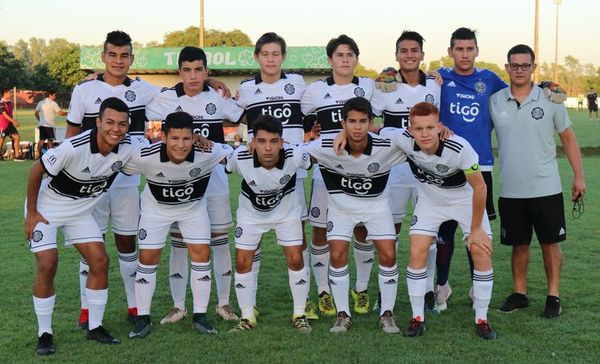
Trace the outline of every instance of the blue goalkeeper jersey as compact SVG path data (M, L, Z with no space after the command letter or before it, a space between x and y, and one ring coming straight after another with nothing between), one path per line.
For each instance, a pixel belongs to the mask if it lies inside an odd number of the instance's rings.
M468 76L458 75L451 66L438 70L443 79L440 107L440 120L456 134L466 139L473 147L479 156L479 165L491 168L494 163L491 142L492 123L489 108L489 97L500 89L507 87L506 83L493 72L486 69L475 68L474 73Z

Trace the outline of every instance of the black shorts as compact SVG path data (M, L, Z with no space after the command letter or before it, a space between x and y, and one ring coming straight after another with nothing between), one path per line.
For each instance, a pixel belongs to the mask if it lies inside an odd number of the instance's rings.
M39 132L39 140L43 141L46 140L54 140L55 138L55 131L54 127L40 126L38 126Z
M11 138L15 135L19 135L17 128L11 123L10 123L8 127L0 132L0 137L4 138L7 137L11 137Z
M486 209L489 221L495 220L497 216L494 206L493 189L493 179L491 171L482 171L482 175L486 184L487 189L486 204Z
M531 241L534 228L539 244L550 244L564 241L566 238L566 229L563 196L561 192L560 194L534 198L525 198L521 199L513 198L499 198L499 208L501 227L501 243L507 245L528 245Z
M597 112L598 110L598 105L596 104L592 104L588 106L589 111L592 112Z

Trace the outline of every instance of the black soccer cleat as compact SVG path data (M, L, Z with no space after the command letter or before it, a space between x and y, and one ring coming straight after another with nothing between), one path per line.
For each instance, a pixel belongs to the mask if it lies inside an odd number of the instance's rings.
M433 291L430 291L426 293L424 299L425 304L425 308L430 311L433 311L435 307L435 295Z
M120 340L117 339L110 335L106 329L102 326L99 326L94 329L88 331L87 336L87 340L93 340L97 341L102 344L112 345L113 344L120 344Z
M500 306L499 310L502 312L509 313L514 311L518 309L525 308L529 306L529 302L527 296L523 294L513 292L505 299L504 303Z
M413 318L409 325L409 327L405 330L403 335L406 337L415 337L423 335L423 334L425 330L425 321L418 320L417 318Z
M548 295L550 296L547 296L544 310L542 314L543 317L548 319L555 318L561 315L562 311L559 297Z
M36 349L36 354L42 356L46 356L51 355L55 353L55 347L53 343L53 335L48 333L43 333L38 339L38 343Z
M131 339L141 339L147 336L150 331L152 326L151 321L150 315L137 315L135 322L135 328L127 335Z
M488 340L494 340L498 337L497 336L496 332L490 327L487 321L488 320L478 320L478 321L475 325L475 329L478 336L483 339Z
M207 318L205 313L194 313L193 316L193 325L195 329L199 332L203 334L212 334L210 335L218 334L218 332L212 325Z

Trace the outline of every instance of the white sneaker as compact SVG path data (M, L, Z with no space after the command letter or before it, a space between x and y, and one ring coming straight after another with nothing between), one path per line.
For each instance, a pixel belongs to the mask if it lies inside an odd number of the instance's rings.
M447 301L451 295L452 294L452 290L449 284L449 282L445 282L447 283L443 285L437 285L436 291L435 294L435 298L436 304L439 310L439 311L443 311L447 309Z
M395 334L400 332L400 330L396 324L395 321L394 317L391 311L385 311L380 317L379 326L385 334L386 333L391 334Z
M230 305L226 304L227 305L217 306L216 308L216 312L218 316L220 316L223 320L228 321L237 321L240 319L239 318L231 308Z
M188 316L187 315L187 310L184 308L183 310L176 307L171 307L173 308L170 308L168 313L160 322L160 324L174 323L183 319Z

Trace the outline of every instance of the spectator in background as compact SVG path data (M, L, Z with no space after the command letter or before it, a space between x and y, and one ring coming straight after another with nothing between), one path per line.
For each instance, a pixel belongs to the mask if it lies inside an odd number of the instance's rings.
M578 94L577 99L578 103L577 110L579 111L583 111L583 103L585 98L583 94Z
M596 121L600 120L598 116L598 114L597 93L593 87L591 87L587 94L587 96L589 115L590 121L592 121L592 112L595 112Z
M55 138L55 116L66 116L67 112L62 110L56 102L57 97L56 92L48 89L46 98L38 103L35 110L35 116L38 121L39 137L36 149L36 159L42 156L42 149L46 141L48 144L47 149L52 149Z
M25 159L21 157L20 143L20 136L17 129L20 125L18 121L13 116L13 102L11 101L13 97L13 90L9 88L1 88L2 97L0 100L0 152L3 144L6 137L11 137L14 153L14 161L22 161ZM0 161L2 158L1 152L0 154Z

